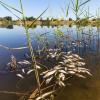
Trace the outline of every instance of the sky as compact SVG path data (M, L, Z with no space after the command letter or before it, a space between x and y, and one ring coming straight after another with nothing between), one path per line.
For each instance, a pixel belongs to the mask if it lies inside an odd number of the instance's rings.
M61 8L63 8L64 9L66 5L68 5L71 0L22 0L23 4L24 12L25 12L25 16L29 17L30 16L37 17L48 7L49 7L45 14L42 16L45 20L47 17L52 18L52 17L55 18L65 18L65 12L64 14ZM100 0L92 0L83 8L86 9L89 7L91 15L96 15L96 11L100 6ZM20 6L19 1L21 0L0 0L1 1L2 1L7 4L12 6L20 10ZM0 5L0 17L8 16L12 16L14 18L12 19L16 19L17 18L10 13L10 12ZM72 5L70 5L69 14L68 18L69 17L74 18L74 15L72 9ZM20 17L22 16L18 13L14 11L13 12L19 16ZM82 0L80 1L84 1L86 0Z

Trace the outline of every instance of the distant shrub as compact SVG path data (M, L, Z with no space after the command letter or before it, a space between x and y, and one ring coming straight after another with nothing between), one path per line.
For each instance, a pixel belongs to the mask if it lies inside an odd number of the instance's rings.
M70 18L69 17L69 21L72 21L74 19Z

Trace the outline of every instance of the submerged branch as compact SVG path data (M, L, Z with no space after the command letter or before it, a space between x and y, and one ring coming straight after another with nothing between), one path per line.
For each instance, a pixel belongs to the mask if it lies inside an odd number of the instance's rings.
M0 48L1 47L8 50L18 50L27 49L29 47L22 47L14 48L10 48L6 46L0 44Z
M28 93L24 93L14 92L4 91L0 91L0 94L6 94L17 95L21 95L28 96L29 94Z

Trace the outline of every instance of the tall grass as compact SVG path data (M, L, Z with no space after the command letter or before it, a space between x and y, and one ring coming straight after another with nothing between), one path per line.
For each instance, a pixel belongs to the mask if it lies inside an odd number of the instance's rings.
M37 67L37 64L34 54L31 42L30 32L29 34L28 28L26 24L26 21L23 8L22 1L23 0L20 0L20 4L22 12L22 17L24 22L26 34L28 45L28 47L30 51L32 59L32 66L35 70L35 74L38 86L39 93L41 93L40 88L40 81L38 71L36 65Z
M79 0L74 0L76 1L72 0L71 0L73 12L74 12L76 19L80 17L84 12L83 8L82 10L81 9L82 7L83 6L85 5L90 1L92 0L87 0L83 2ZM81 10L81 12L79 12L80 10Z

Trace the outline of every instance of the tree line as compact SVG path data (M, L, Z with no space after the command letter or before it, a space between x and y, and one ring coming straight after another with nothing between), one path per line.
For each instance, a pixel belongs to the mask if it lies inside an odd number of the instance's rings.
M12 21L12 17L8 16L4 17L0 17L0 21Z

